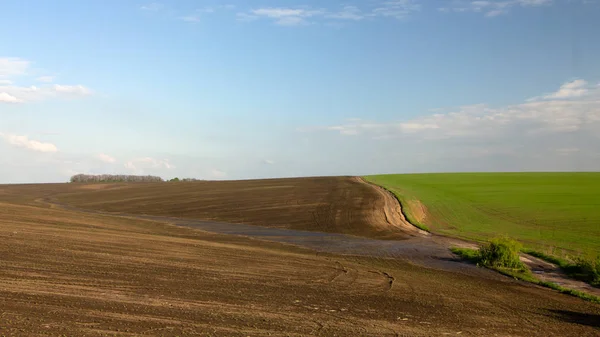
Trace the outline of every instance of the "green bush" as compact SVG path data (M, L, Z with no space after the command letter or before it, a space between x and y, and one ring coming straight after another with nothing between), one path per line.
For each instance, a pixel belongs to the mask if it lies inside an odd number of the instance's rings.
M484 246L480 248L480 253L481 263L486 266L494 268L504 268L525 270L526 266L520 261L519 256L522 246L519 242L506 238L495 238Z

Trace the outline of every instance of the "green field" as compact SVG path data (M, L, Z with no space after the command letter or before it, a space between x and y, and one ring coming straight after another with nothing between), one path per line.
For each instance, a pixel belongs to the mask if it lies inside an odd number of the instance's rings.
M501 235L507 235L520 241L528 248L547 251L554 249L587 254L600 252L600 173L455 173L451 174L413 174L365 176L368 181L382 186L395 193L401 202L408 218L429 228L432 232L475 240L484 240ZM424 219L420 216L424 209L426 215ZM417 200L425 207L419 207Z

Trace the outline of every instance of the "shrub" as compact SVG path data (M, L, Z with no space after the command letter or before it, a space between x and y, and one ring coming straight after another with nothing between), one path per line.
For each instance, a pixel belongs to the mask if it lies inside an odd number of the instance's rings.
M526 266L520 261L519 254L522 246L519 242L506 238L495 238L484 246L480 248L480 258L483 265L494 268L504 268L526 270Z

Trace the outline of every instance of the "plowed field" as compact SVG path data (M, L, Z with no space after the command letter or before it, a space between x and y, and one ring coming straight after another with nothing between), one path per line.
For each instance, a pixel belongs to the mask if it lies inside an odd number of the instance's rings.
M132 336L147 335L170 336L337 336L596 336L600 331L600 306L542 288L514 281L491 272L474 275L430 269L413 265L400 259L334 255L256 239L211 233L155 221L77 211L48 205L44 200L55 200L85 208L108 211L207 219L301 229L367 234L385 238L410 236L404 230L389 224L382 208L386 201L379 192L352 178L317 178L296 180L138 185L40 185L0 186L0 336Z

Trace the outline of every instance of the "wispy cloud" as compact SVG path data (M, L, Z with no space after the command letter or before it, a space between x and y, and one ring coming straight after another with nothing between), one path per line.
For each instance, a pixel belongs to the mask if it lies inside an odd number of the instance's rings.
M7 143L15 147L37 152L53 153L58 151L57 147L53 143L42 142L30 139L26 136L12 134L8 134L0 133L0 137L4 139Z
M174 169L175 167L169 160L165 159L158 159L150 157L142 157L138 158L135 158L125 163L124 167L130 171L136 174L146 174L150 172L155 172L164 169Z
M346 136L354 136L361 135L376 138L399 137L418 137L422 139L445 139L458 137L480 139L499 137L508 137L528 135L551 134L578 132L600 135L600 86L590 86L585 80L576 80L565 83L555 92L532 99L520 104L497 108L493 108L485 104L480 104L464 106L447 113L438 113L408 121L379 123L360 120L353 120L337 125L321 127L300 129L300 131L333 131Z
M25 74L31 63L28 61L20 58L8 57L0 57L0 79L12 77L21 75Z
M203 15L216 13L215 12L219 9L223 9L226 7L222 6L217 6L219 7L206 7L199 9L197 9L190 14L180 17L180 20L191 23L197 23L201 21Z
M227 173L221 170L217 169L212 169L211 172L212 177L217 179L221 179L227 177Z
M116 159L113 157L109 155L102 153L101 153L97 155L97 158L101 161L107 163L111 163L111 164L116 162Z
M336 21L361 21L366 19L385 18L402 19L417 11L422 7L414 0L389 0L387 1L375 1L362 7L351 5L345 5L340 8L333 7L329 8L295 7L268 7L255 9L245 12L239 12L237 15L238 19L244 21L252 21L260 19L268 19L281 26L294 26L325 22L329 24L335 24Z
M326 11L319 9L284 8L271 8L263 8L251 10L249 13L238 13L238 17L244 20L249 20L263 18L272 20L275 24L283 26L290 26L305 25L310 23L310 18L324 15Z
M372 10L372 14L376 16L391 17L391 18L402 19L406 17L414 12L419 11L422 6L414 0L391 0L382 2L378 7Z
M533 7L549 5L554 1L550 0L491 0L469 1L460 0L456 1L451 1L449 6L438 8L439 11L448 12L469 12L482 13L488 17L493 17L508 13L511 8L516 6L525 7Z
M570 99L579 98L588 95L590 91L594 91L595 87L586 81L582 79L577 79L565 83L555 92L549 93L539 96L533 97L527 100L529 102L533 102L543 100L553 100Z
M190 15L182 17L181 16L181 20L186 22L195 23L200 22L200 16L196 15Z
M342 20L348 20L359 21L365 19L365 14L362 10L355 6L346 6L339 11L327 14L326 17L328 18Z
M78 95L87 95L91 94L91 90L81 85L54 85L53 88L57 93L73 94Z
M10 93L4 92L0 92L0 103L22 103L23 101L23 100L9 94Z
M576 98L584 96L588 94L590 89L590 88L586 80L579 79L569 82L562 85L559 90L553 93L544 96L545 99L565 99Z
M42 76L35 79L39 82L47 83L50 83L54 81L54 77L52 76Z
M37 101L51 98L73 96L82 96L89 95L93 92L88 88L82 85L62 85L58 84L52 85L48 84L44 84L40 86L32 85L26 86L14 84L13 78L19 78L28 72L31 62L17 58L0 58L0 103L24 103L32 101ZM37 81L45 82L50 82L54 79L48 76L38 77Z
M535 100L525 100L520 103L496 107L484 103L439 110L418 118L397 121L347 120L329 125L300 128L301 133L311 133L310 139L321 139L322 144L334 144L329 149L334 153L351 153L353 158L369 158L354 162L354 168L360 168L366 172L489 171L592 170L597 171L600 167L600 85L586 85L587 92L572 93L564 88L581 87L568 81L551 93L541 95Z
M4 86L0 85L0 102L9 103L23 103L61 97L66 97L85 96L91 94L91 90L81 85L71 86L60 85L48 86L32 86L26 87L11 85L6 85Z
M144 11L156 12L164 8L164 7L162 4L155 2L151 3L150 3L140 6L140 9Z

